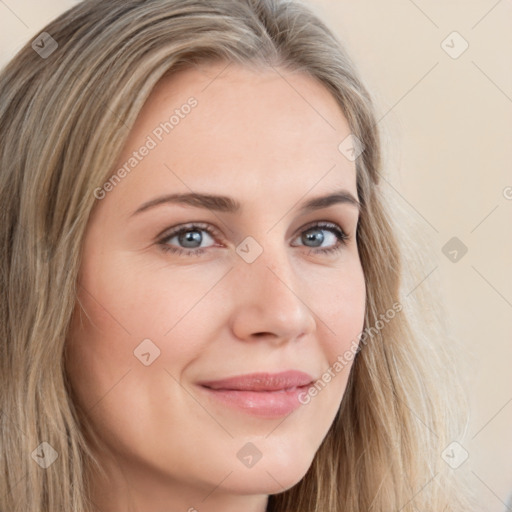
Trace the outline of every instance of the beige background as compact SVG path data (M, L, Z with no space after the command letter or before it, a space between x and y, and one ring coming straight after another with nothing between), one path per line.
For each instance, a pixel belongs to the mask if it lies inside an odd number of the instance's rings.
M453 336L462 342L470 362L467 371L468 393L471 398L471 422L465 439L460 441L469 454L466 466L485 512L502 512L512 488L512 228L512 2L508 0L431 0L387 0L383 2L364 0L314 0L315 7L347 46L376 100L385 142L389 192L423 232L432 250L426 257L426 279L436 278L444 298L449 328ZM0 0L0 64L4 64L25 42L34 39L44 24L77 2L70 0ZM453 262L442 252L443 246L455 235L469 250L459 261ZM468 48L459 57L453 58L468 43Z

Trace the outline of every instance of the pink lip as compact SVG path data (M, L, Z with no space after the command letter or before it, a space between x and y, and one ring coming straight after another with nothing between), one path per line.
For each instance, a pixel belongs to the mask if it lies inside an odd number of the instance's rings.
M299 395L305 391L313 383L314 379L311 375L300 371L292 370L274 374L266 373L257 373L242 375L224 379L199 383L209 396L218 400L229 406L233 406L253 415L269 418L281 417L290 413L301 405Z

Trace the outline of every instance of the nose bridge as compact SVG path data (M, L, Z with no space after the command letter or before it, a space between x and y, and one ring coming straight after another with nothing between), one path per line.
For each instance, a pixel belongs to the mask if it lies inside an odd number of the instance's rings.
M273 290L276 296L285 292L292 293L283 283L287 283L293 290L293 284L296 279L295 273L291 259L290 250L284 241L274 234L265 234L264 237L259 237L260 243L248 236L249 249L252 253L250 259L241 258L245 261L240 262L242 266L246 265L241 272L242 277L255 292L259 289ZM241 254L242 247L240 247L239 254Z
M300 276L294 268L289 249L283 241L278 241L277 237L265 236L265 245L260 245L260 254L250 263L242 257L238 262L233 278L235 279L235 312L233 322L233 329L239 338L246 338L264 333L280 339L292 339L311 331L314 327L314 319L311 312L307 306L307 299L300 296L304 291L302 284L307 276ZM254 245L246 254L257 249Z

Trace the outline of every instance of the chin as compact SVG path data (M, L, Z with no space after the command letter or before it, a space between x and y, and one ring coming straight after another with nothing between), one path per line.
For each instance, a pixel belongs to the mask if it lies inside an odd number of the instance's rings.
M226 481L226 484L235 492L242 494L278 494L287 490L299 483L305 475L311 465L312 459L304 459L289 458L285 461L268 461L264 464L263 459L251 468L237 468Z

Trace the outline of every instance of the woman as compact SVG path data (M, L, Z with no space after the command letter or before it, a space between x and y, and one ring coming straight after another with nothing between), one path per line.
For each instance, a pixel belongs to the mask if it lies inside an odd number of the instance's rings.
M363 511L468 510L467 499L440 454L462 434L457 420L456 382L437 378L448 360L443 346L411 324L416 303L403 287L400 249L381 187L380 143L371 99L339 41L303 3L282 0L90 1L79 4L50 24L8 64L0 76L2 288L2 457L1 510L146 511Z

